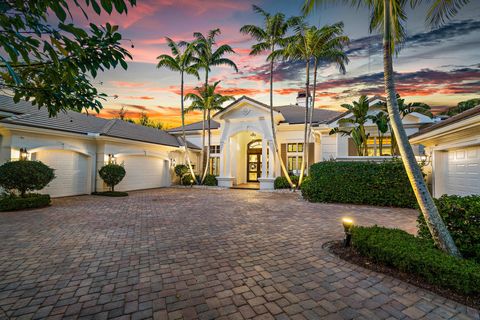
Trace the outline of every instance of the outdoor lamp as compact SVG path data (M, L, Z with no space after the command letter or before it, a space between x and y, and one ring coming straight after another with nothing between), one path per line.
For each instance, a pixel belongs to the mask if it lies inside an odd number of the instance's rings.
M114 154L110 154L108 155L109 159L109 164L114 164L116 163L116 159Z
M20 160L27 160L28 158L28 152L26 148L20 148Z
M344 243L344 247L350 247L351 243L351 239L352 235L351 233L353 225L353 223L354 223L352 219L345 217L346 218L342 218L342 224L344 228L345 236Z
M193 186L194 180L192 179L190 180L191 188L193 188Z
M296 184L292 184L292 191L295 192L296 188Z
M173 157L171 160L171 166L174 167L176 166L176 161Z

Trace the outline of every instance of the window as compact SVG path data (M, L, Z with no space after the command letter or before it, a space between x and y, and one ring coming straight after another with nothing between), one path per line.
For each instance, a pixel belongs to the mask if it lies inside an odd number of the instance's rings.
M368 156L390 156L391 154L391 138L389 137L383 137L382 142L382 149L380 153L380 141L379 137L372 137L367 140L367 151Z
M210 154L220 154L220 145L211 145L210 148Z
M303 156L303 143L288 143L287 146L287 170L288 170L290 174L298 175L300 172Z
M217 176L221 173L219 173L220 169L220 157L210 157L209 162L209 174L211 174Z

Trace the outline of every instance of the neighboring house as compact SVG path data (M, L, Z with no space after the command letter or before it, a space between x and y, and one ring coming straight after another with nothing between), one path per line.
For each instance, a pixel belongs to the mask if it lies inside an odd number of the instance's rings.
M212 141L210 151L210 173L216 175L220 186L226 187L259 182L260 189L272 189L275 177L281 176L280 164L272 149L273 145L269 106L253 99L243 96L213 116L211 123L212 131ZM304 129L305 107L305 95L299 95L296 105L291 105L274 107L275 128L280 149L280 154L290 173L298 175L302 160ZM309 151L310 155L308 165L320 161L338 158L357 159L355 149L348 137L339 134L329 135L331 129L338 126L338 120L352 115L348 112L340 112L323 109L315 109L313 115L313 129ZM433 122L429 117L416 113L411 113L403 119L404 125L409 135L416 133L420 127ZM202 121L185 126L188 141L198 146L202 146ZM370 155L378 155L377 136L376 125L370 122L366 124L367 131L371 134L368 145ZM179 137L182 132L181 127L169 130L172 135ZM369 102L372 106L379 102L381 98L375 97ZM371 107L370 114L379 113L379 108ZM389 145L385 144L385 149L389 149Z
M0 164L10 160L17 160L21 148L27 149L29 159L39 160L55 169L56 178L41 192L48 193L54 197L76 195L106 190L106 186L98 175L98 170L110 160L125 166L126 176L116 189L125 191L170 186L174 177L173 169L174 163L183 163L183 147L180 139L164 131L129 123L118 119L110 120L71 111L59 113L56 117L50 118L45 108L40 109L23 100L16 104L7 96L0 96ZM194 161L198 161L195 154Z
M425 154L428 160L431 164L431 180L434 197L439 197L444 194L466 196L464 195L480 194L480 105L469 110L423 129L410 137L411 144L421 144L425 146Z

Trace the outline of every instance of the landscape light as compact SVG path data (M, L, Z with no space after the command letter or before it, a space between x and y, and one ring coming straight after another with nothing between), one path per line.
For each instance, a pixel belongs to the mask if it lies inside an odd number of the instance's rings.
M190 180L191 188L193 187L194 180L192 179Z
M28 158L28 152L26 148L20 148L20 160L27 160Z
M351 235L352 228L354 224L353 220L351 218L345 217L346 218L342 218L342 224L344 228L345 237L344 242L344 247L350 247L352 234Z

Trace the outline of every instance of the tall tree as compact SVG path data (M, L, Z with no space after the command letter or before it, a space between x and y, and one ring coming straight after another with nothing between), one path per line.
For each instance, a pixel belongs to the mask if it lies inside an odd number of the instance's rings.
M438 247L453 256L462 257L443 221L424 180L422 172L418 164L404 128L402 124L402 120L397 102L393 68L393 54L398 51L397 45L405 39L404 23L408 19L405 11L407 4L414 6L420 1L392 0L349 0L351 4L357 6L363 4L369 7L372 11L370 25L370 31L379 31L383 33L383 49L384 79L385 90L387 97L387 107L393 132L396 137L400 154L421 211L434 240ZM428 14L428 18L431 23L440 23L445 19L455 15L459 8L469 2L468 0L436 0ZM316 4L328 2L328 0L306 0L303 8L306 13Z
M204 86L195 88L196 93L189 93L185 96L185 100L191 100L191 105L186 110L186 112L197 110L201 111L206 113L207 129L207 161L208 163L206 167L208 169L209 167L211 139L211 113L223 109L222 105L228 101L234 100L234 97L230 96L224 96L218 92L217 87L220 82L219 80L212 85L204 85Z
M224 57L227 54L231 54L235 52L230 45L224 44L217 47L216 44L216 36L220 35L221 31L217 28L209 31L207 36L205 36L201 33L198 32L194 33L195 43L195 54L193 58L199 69L203 69L205 72L205 79L204 86L208 87L209 74L212 66L219 66L224 65L232 67L238 73L238 69L235 63L231 60ZM206 110L203 110L202 137L201 167L205 161L205 155L204 151L205 145L205 132ZM208 171L209 161L209 149L207 149L207 162L200 181L203 182Z
M99 111L107 95L98 91L92 83L98 72L117 67L118 65L127 70L126 58L132 58L128 51L121 46L122 37L118 30L118 26L113 26L108 23L103 26L90 23L88 30L74 24L68 20L73 18L71 9L78 8L88 21L87 8L92 8L96 14L117 12L121 14L126 13L129 5L134 6L137 0L104 0L100 1L82 0L69 1L65 0L10 0L0 2L0 88L12 92L14 101L17 102L21 99L31 100L33 104L47 109L51 117L61 111L70 110L80 111L85 110Z
M142 112L138 120L138 124L143 126L148 127L159 129L159 130L163 129L163 124L159 121L155 121L151 119L150 118L146 112Z
M252 9L263 17L263 26L249 25L244 25L240 30L241 33L252 36L251 37L258 42L253 45L250 55L258 55L266 52L270 54L267 59L269 63L270 83L270 114L273 143L273 148L277 158L281 166L281 169L289 184L292 188L294 186L284 163L280 155L279 149L276 136L276 126L274 117L273 100L273 82L275 55L272 55L277 49L283 47L287 34L289 28L297 18L286 19L285 15L281 13L277 13L272 15L254 4Z
M166 40L172 55L164 54L157 57L158 61L157 68L166 68L179 73L180 75L181 108L182 137L185 150L185 158L190 171L190 173L196 184L198 184L190 159L188 144L186 139L185 128L184 90L184 75L187 74L194 75L199 79L198 69L193 59L193 55L195 47L195 43L181 43L184 45L182 46L166 36Z

